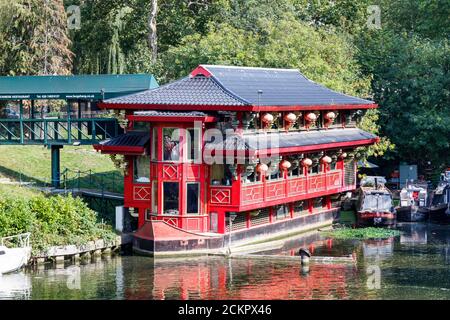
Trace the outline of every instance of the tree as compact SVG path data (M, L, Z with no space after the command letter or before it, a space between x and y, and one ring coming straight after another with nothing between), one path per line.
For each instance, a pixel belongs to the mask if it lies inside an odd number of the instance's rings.
M0 1L0 36L2 40L0 44L1 59L0 74L6 75L37 74L70 74L72 67L72 59L73 55L69 48L70 41L67 35L67 29L66 14L61 0L47 0L43 2L38 0L12 0L12 1Z
M448 40L425 40L415 36L411 37L406 34L396 34L389 31L370 34L371 40L361 42L360 60L366 72L373 74L372 86L374 93L375 100L379 103L381 112L380 118L381 132L390 137L397 147L396 152L397 159L423 165L430 161L438 168L450 163L450 46Z
M382 17L383 29L393 31L397 33L405 33L423 38L434 39L449 39L450 35L450 25L449 21L450 13L450 2L447 0L429 0L425 1L419 0L399 0L395 1L389 0L378 0L382 9Z
M151 0L151 10L149 14L148 23L149 32L148 39L149 46L151 51L152 63L155 64L157 60L157 54L158 50L157 43L157 24L156 20L158 9L158 1L156 0Z

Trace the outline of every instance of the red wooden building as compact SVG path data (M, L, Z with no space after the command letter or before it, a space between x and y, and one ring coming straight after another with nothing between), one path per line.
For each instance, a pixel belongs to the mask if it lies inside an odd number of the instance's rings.
M135 232L134 248L140 252L162 253L185 251L216 251L227 247L231 244L241 244L283 233L305 230L331 224L339 211L339 198L344 192L355 189L356 173L355 148L376 143L377 137L356 127L358 120L367 109L378 107L373 102L333 91L311 81L296 70L200 65L186 77L155 89L103 101L101 108L125 110L128 122L125 134L93 146L103 153L124 155L126 163L125 186L125 206L139 213L139 229Z

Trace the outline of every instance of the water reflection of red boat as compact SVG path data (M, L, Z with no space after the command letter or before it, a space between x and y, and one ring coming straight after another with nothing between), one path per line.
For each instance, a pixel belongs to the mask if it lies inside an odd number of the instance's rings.
M347 265L336 264L328 265L315 265L311 267L310 272L306 275L302 275L301 264L281 264L277 262L266 262L247 260L232 260L228 262L223 259L221 262L213 263L204 261L196 264L185 264L173 262L169 263L156 263L153 275L153 283L146 286L141 286L135 290L126 292L126 299L179 299L183 300L192 299L252 299L256 300L271 299L344 299L349 297L346 284L347 274L355 271ZM141 274L140 278L146 276Z
M149 273L149 268L136 268L136 272L131 273L139 283L138 288L125 292L126 299L212 299L216 300L225 299L252 299L256 300L269 299L348 299L347 278L353 278L357 271L356 266L343 263L325 264L312 264L307 274L302 269L299 258L298 262L263 261L258 259L227 259L220 257L206 257L188 260L179 258L173 259L154 259L151 277ZM309 243L301 242L302 246L318 252L330 252L333 244L330 239L321 240L315 239ZM280 252L290 255L294 254L299 250L283 248Z

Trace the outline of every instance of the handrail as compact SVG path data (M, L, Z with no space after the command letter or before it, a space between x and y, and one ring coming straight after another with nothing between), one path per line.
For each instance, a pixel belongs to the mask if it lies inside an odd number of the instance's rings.
M93 144L103 139L107 139L117 136L118 132L118 128L117 119L101 117L103 118L84 118L74 119L70 118L64 119L59 118L55 119L43 118L45 119L0 119L0 144L10 143L15 144L48 144L54 142L66 144L71 144L77 142Z
M5 246L5 241L7 240L18 239L19 243L22 248L31 246L30 245L30 238L31 234L29 231L28 233L24 233L12 236L2 237L1 240L1 246Z

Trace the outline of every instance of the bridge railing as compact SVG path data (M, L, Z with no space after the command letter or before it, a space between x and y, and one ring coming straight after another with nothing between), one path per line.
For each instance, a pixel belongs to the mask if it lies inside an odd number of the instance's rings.
M61 183L61 187L65 189L68 192L78 189L89 189L96 190L102 193L108 192L113 193L123 193L123 175L117 172L101 172L103 173L94 172L91 170L84 171L78 170L74 170L66 168L61 173L62 180Z
M117 136L118 130L117 120L113 118L94 118L72 119L57 119L48 118L44 119L0 119L0 144L72 144L78 142L82 144L90 144Z

